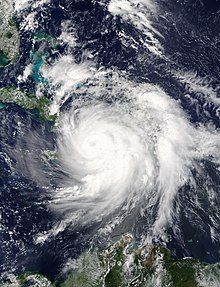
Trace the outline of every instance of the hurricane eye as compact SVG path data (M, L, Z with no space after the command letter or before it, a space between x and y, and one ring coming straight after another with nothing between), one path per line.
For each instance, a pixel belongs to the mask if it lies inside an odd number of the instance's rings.
M63 169L67 170L70 176L74 187L77 180L81 179L79 187L81 191L80 196L83 198L92 197L96 203L96 209L92 211L91 216L95 217L113 212L126 201L130 201L133 195L138 192L142 193L144 189L143 178L148 176L145 171L145 165L143 161L148 152L145 140L141 140L140 130L129 115L124 115L121 111L110 106L100 105L94 105L89 108L83 107L77 112L77 126L75 123L75 118L70 116L72 114L66 114L61 121L59 133L58 146L59 159ZM86 209L86 203L84 204L82 199L82 207ZM76 179L75 174L80 175Z

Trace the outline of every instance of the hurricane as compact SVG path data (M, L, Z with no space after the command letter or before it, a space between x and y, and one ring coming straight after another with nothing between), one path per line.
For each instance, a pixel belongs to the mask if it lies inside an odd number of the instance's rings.
M63 116L60 125L58 141L58 154L63 168L68 174L74 185L72 189L62 190L63 194L60 198L60 208L68 209L70 210L78 206L89 212L85 217L96 219L97 216L103 216L112 212L126 201L128 205L137 193L142 194L148 180L152 169L152 163L151 154L147 142L143 137L141 129L133 123L129 115L123 114L116 108L100 105L84 107L71 111L71 113ZM71 194L64 198L66 192Z
M213 282L220 282L219 272L220 252L220 132L219 33L219 4L206 1L98 0L42 0L0 1L0 123L0 286L75 286L80 287L97 286L114 287L129 286L208 286Z
M178 202L178 190L186 184L193 184L193 170L197 170L201 159L208 158L214 153L217 155L218 146L216 142L218 138L217 134L201 127L194 127L179 105L172 99L160 87L149 85L132 85L134 84L119 76L118 84L111 88L111 93L103 88L104 79L100 77L99 82L91 87L91 83L83 88L91 93L89 97L70 100L66 108L62 111L56 125L57 138L56 142L57 168L64 173L62 181L51 193L50 207L63 214L63 218L71 218L83 225L100 221L106 218L119 218L118 224L131 212L136 209L143 210L150 222L149 229L150 239L167 240L166 230L173 225L173 220L178 219L178 209L181 205L181 201ZM113 97L120 91L121 95L120 101ZM204 149L200 147L202 141ZM218 162L218 156L214 161Z

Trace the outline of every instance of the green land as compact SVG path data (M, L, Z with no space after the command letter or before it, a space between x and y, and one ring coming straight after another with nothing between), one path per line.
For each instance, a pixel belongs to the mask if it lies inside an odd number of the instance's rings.
M12 88L0 88L0 108L6 107L2 104L13 103L14 103L28 110L34 110L38 113L40 118L44 120L48 120L51 121L55 120L55 116L51 116L49 113L49 107L50 101L48 98L41 96L43 97L38 98L34 95L30 95L18 89L14 88L10 87Z
M0 40L1 38L0 45L0 67L4 67L15 61L16 61L19 52L20 42L20 38L16 23L13 18L9 17L12 15L7 15L6 10L9 6L5 5L6 1L1 2L0 0Z
M191 258L179 259L174 259L169 250L162 246L146 246L138 248L133 248L134 244L133 238L129 235L125 235L119 241L104 249L95 249L84 253L74 262L74 269L68 271L65 278L59 282L52 283L46 278L39 274L34 274L30 272L26 272L14 279L3 279L0 283L1 287L77 287L154 287L158 286L163 287L201 287L220 286L220 264L208 264L202 263L195 259Z

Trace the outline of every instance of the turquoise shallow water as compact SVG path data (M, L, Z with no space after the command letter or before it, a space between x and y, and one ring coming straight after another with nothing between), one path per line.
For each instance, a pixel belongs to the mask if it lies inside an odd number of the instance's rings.
M0 102L0 109L4 109L5 108L5 104L4 104Z
M99 232L108 222L110 216L117 220L120 216L116 212L99 223L83 228L74 223L60 231L60 221L63 220L59 212L53 213L46 204L52 198L55 188L66 179L66 170L59 167L60 159L55 153L57 135L54 127L38 118L38 114L28 110L40 109L44 118L49 118L46 107L56 99L62 103L59 114L71 112L73 102L78 111L82 107L92 107L93 98L111 108L115 105L123 107L123 111L132 116L135 109L130 94L136 98L136 86L148 84L157 85L165 90L173 100L178 102L189 118L193 127L202 126L210 122L220 128L220 122L217 116L218 105L210 99L215 96L215 89L205 83L199 75L210 77L218 75L218 50L215 43L215 31L210 30L211 20L204 24L200 17L195 17L190 25L191 14L199 14L199 9L191 9L190 14L187 7L191 0L176 2L172 0L161 3L160 17L152 22L163 37L156 36L153 30L141 25L145 9L142 5L133 5L133 0L126 0L133 13L117 1L66 1L54 0L48 6L40 7L36 15L36 29L45 32L29 31L20 29L21 45L19 56L8 66L0 69L0 87L18 89L33 97L25 100L28 111L20 100L17 105L0 103L0 135L1 139L0 148L0 212L2 209L0 244L0 267L6 270L13 268L20 274L20 269L34 271L44 274L54 282L57 277L61 276L61 268L71 259L80 256L81 252L92 244L97 245L107 240ZM201 173L192 172L193 180L176 193L174 208L175 220L167 231L170 240L168 248L178 257L192 257L211 262L220 262L219 219L219 170L211 161L197 162ZM142 206L147 207L145 215L143 207L139 216L138 205L109 236L113 240L129 230L137 239L148 234L157 211L157 202L151 204L143 200ZM150 133L153 146L167 121L164 117L164 125L159 125L165 111L159 112L156 119L149 111L143 119L138 113L145 114L141 105L137 113L140 127L148 118L150 125L155 120ZM20 20L24 25L31 9L22 11ZM119 80L122 76L129 79L129 85ZM207 33L198 29L200 26L209 29ZM123 9L113 9L117 2ZM162 106L164 102L158 102L158 111ZM36 238L46 240L36 244ZM201 21L200 25L192 24L196 21ZM167 167L171 166L171 161L167 160ZM178 167L179 160L172 161ZM175 151L180 150L179 146L175 145ZM18 175L14 176L14 166ZM121 286L114 282L114 287ZM107 3L112 3L110 9ZM121 123L119 118L115 123ZM172 128L170 134L175 133ZM169 113L174 115L175 110ZM160 47L162 55L158 52ZM165 128L163 135L167 134Z
M41 66L44 64L43 55L39 54L36 58L34 62L33 72L32 76L35 82L38 83L42 83L47 86L48 85L48 81L43 77L41 72L40 71Z
M0 50L0 67L3 66L3 67L9 64L10 61L4 53Z

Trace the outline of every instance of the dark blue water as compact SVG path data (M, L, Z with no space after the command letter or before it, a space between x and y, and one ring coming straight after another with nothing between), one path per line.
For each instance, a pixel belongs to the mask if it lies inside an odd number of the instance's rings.
M61 32L61 21L66 20L72 21L77 33L77 46L71 50L77 64L83 60L84 52L88 50L95 56L97 67L114 68L126 71L131 80L142 83L152 83L161 86L170 96L179 101L190 120L195 125L211 122L216 128L220 127L220 122L216 112L218 108L213 104L206 104L206 99L202 93L191 92L191 97L197 100L197 104L190 102L189 98L184 96L187 91L186 87L175 79L172 75L171 70L180 68L194 71L198 75L202 77L209 77L211 86L216 87L220 81L220 43L217 29L220 25L219 14L219 1L157 1L164 12L170 14L172 21L168 22L161 18L155 22L155 26L165 37L159 39L162 43L166 54L170 56L170 61L158 58L142 47L141 42L144 36L130 22L123 22L119 17L113 18L105 7L93 1L55 1L38 14L39 30L55 37L59 36ZM11 150L18 148L18 122L21 121L27 129L35 130L37 135L52 148L56 139L49 124L40 121L36 113L25 111L14 105L9 105L5 108L0 110L0 185L0 208L2 212L2 223L3 227L0 231L0 263L1 269L7 269L13 265L20 271L23 267L40 272L54 279L59 272L60 268L67 258L76 256L88 246L92 235L98 226L68 228L42 245L34 245L34 236L43 230L49 230L58 219L46 206L43 202L49 196L45 191L42 184L27 177L13 174L11 167L16 166L16 161L12 155L10 163L5 159L5 154ZM190 256L210 262L216 262L220 260L220 242L212 240L209 226L212 224L208 215L212 211L209 206L204 187L207 183L205 179L195 175L199 188L197 192L187 185L179 191L178 200L182 201L182 207L179 225L181 230L181 242L176 239L176 234L171 228L169 232L171 239L169 246L177 257ZM33 34L29 32L21 32L21 41L20 56L18 62L0 71L0 86L18 86L17 75L21 74L25 66L31 62L30 52L33 48ZM220 184L219 174L216 166L212 166L208 163L204 163L204 168L211 187L218 191ZM35 91L37 82L42 80L39 76L39 69L42 64L42 58L35 62L36 73L20 86L30 93ZM141 44L135 49L129 45L125 48L118 35L118 31L123 31ZM191 201L191 197L195 192L199 193L203 209L196 210ZM52 63L61 54L65 54L67 46L58 46L51 59ZM136 228L140 234L146 228L143 221ZM220 206L220 196L216 200L215 204ZM191 210L195 211L196 215L190 214ZM107 28L109 33L103 33ZM215 219L220 223L220 217ZM18 23L23 19L17 18ZM22 146L25 148L25 139Z

